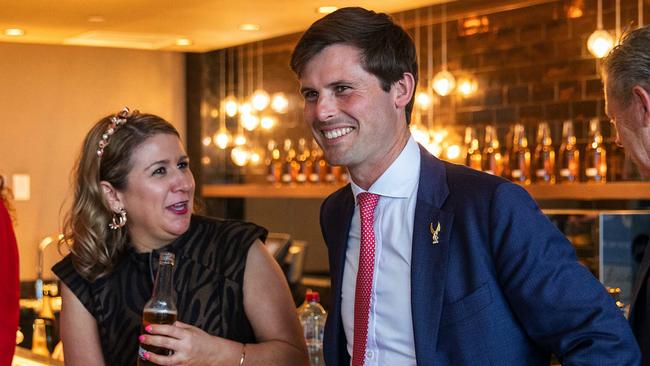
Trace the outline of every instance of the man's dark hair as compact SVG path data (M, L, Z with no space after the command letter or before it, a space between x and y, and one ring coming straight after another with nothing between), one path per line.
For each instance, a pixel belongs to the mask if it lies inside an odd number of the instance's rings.
M290 65L293 71L300 77L306 64L315 56L325 48L333 44L342 43L351 45L359 49L361 54L361 66L368 72L374 75L379 79L382 89L388 92L393 84L402 78L404 73L408 72L413 75L416 87L418 78L418 69L416 51L414 43L410 36L385 13L378 13L358 7L347 7L338 10L322 18L311 25L298 42L293 52ZM405 108L407 124L409 123L414 101L413 97Z

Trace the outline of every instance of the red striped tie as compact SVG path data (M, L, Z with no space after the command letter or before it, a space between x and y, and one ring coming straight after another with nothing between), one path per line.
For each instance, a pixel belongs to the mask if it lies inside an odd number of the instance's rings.
M364 364L367 339L370 304L372 289L375 255L375 238L373 226L374 220L374 211L376 207L380 196L372 193L364 192L357 196L360 211L361 223L361 232L359 262L356 283L354 309L354 338L353 343L352 366L363 366Z

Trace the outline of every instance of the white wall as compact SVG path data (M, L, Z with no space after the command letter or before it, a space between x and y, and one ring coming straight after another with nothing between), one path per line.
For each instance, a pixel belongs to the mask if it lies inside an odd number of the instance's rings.
M21 280L35 279L37 260L37 244L42 237L58 233L62 224L62 204L71 200L73 189L70 184L70 173L84 137L90 126L103 116L117 112L125 105L135 109L160 115L174 124L185 137L185 94L184 57L182 53L62 46L28 45L0 42L0 174L7 176L10 187L12 174L29 174L31 178L31 200L14 202L17 218L16 235L19 243ZM53 244L46 253L46 277L52 276L48 269L60 258Z

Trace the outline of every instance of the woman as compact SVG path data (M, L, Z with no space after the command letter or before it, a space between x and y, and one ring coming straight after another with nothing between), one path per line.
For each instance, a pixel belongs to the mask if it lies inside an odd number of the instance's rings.
M8 189L4 187L4 178L0 175L0 278L2 282L3 294L0 298L0 366L6 366L11 365L16 343L16 333L18 328L19 316L19 261L17 244L12 225L12 216L9 214L12 209L10 202L11 193Z
M159 365L304 365L308 363L305 343L288 288L279 267L262 245L267 230L253 224L229 220L222 220L192 215L195 183L178 133L170 123L155 115L131 113L125 108L121 113L101 119L87 135L76 167L75 198L65 222L65 237L71 253L52 268L62 282L61 330L66 365L132 365L136 363L140 343L172 349L174 355L166 356L145 352L141 356ZM162 250L175 253L174 285L179 321L171 325L156 325L141 331L141 318L144 305L151 295L158 255Z

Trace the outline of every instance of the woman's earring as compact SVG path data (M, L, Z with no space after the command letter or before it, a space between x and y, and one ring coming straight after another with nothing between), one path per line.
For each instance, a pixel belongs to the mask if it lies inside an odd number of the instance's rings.
M123 208L121 208L119 213L114 213L112 218L112 222L108 225L110 229L115 230L122 228L125 224L126 224L127 220L126 210Z

